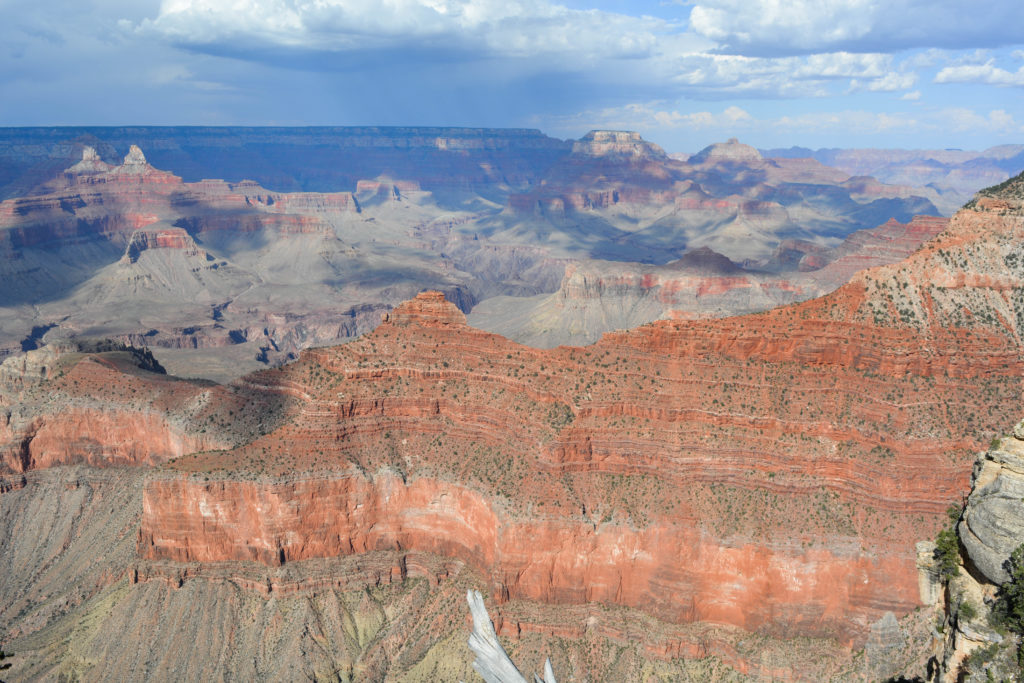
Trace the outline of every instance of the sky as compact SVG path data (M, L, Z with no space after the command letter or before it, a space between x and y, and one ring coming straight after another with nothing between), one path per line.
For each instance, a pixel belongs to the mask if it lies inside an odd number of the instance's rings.
M404 125L537 128L559 138L575 138L599 128L636 130L671 152L692 152L732 136L758 147L866 147L979 149L1024 141L1024 10L1019 0L621 0L91 0L0 0L0 125Z

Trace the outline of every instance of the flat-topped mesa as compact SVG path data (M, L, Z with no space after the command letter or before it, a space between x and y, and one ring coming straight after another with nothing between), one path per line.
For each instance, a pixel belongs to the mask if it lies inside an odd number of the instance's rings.
M121 260L126 263L135 263L143 252L154 249L168 249L184 251L190 255L198 255L202 252L188 233L183 229L165 225L161 227L152 226L135 231L131 236Z
M727 162L745 162L760 161L764 158L754 147L740 143L735 137L724 143L715 143L705 148L693 156L689 158L688 163L692 165Z
M636 158L657 159L668 159L667 155L662 148L643 139L639 133L630 131L592 130L573 145L572 154L598 157L603 156L624 156Z
M466 317L456 306L448 301L443 293L438 291L426 291L420 293L414 298L401 304L391 311L383 316L382 323L397 326L419 325L429 327L454 326L466 326Z
M382 176L375 179L357 181L355 194L359 199L365 200L376 197L393 201L400 201L405 194L423 191L417 180L395 180Z

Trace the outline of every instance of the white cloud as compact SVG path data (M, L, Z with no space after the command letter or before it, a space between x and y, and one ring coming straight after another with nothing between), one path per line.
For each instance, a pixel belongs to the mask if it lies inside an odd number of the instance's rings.
M949 108L924 112L877 112L865 110L846 110L785 115L777 117L759 118L736 106L731 106L719 111L683 111L663 101L655 101L589 111L567 117L549 118L537 121L549 129L567 133L602 128L638 130L655 139L671 135L671 131L692 131L700 133L702 138L738 136L774 136L781 134L809 137L821 135L842 139L854 135L868 138L888 134L908 135L926 132L941 134L950 132L1010 134L1024 130L1013 115L1000 108L983 114L968 108Z
M874 112L859 110L846 110L837 112L811 113L794 116L785 116L766 122L767 126L774 129L798 132L827 132L843 134L881 134L900 130L913 131L925 124L916 117L905 113Z
M570 54L578 58L633 58L650 56L663 39L678 31L675 25L660 19L588 10L573 10L542 0L163 0L158 17L141 22L139 29L185 45L249 48L268 45L298 50L337 53L356 50L400 49L404 50L429 49L441 52L463 49L503 56L541 56L547 54ZM696 45L704 41L690 39Z
M989 0L983 6L961 0L695 0L690 15L690 26L696 32L718 42L727 50L747 54L793 54L841 50L893 52L910 47L936 47L957 48L1019 44L1020 0Z
M916 74L912 73L902 73L890 72L884 76L871 81L866 87L867 90L875 92L892 92L900 90L907 90L915 85L917 78Z
M1024 130L1012 115L1001 109L993 110L986 115L980 114L968 108L948 108L941 111L939 115L941 120L952 130L959 132L972 132L983 131L1006 132Z
M855 80L851 82L850 92L866 91L873 92L893 92L901 90L907 90L915 85L917 78L916 73L898 72L889 72L883 76L864 82Z
M191 50L310 70L355 70L381 63L408 63L413 70L432 63L466 65L482 74L489 59L496 67L489 75L494 81L531 74L571 73L586 81L603 83L609 88L624 86L704 99L719 99L736 96L786 98L819 97L838 92L848 81L857 80L860 89L888 91L913 87L915 76L894 69L892 56L878 52L855 53L840 51L785 57L747 56L715 53L713 42L666 20L593 10L576 10L541 0L163 0L158 16L135 25L141 35L160 38Z
M993 128L998 129L1005 129L1007 130L1019 127L1015 119L1012 115L1001 109L991 111L989 115L989 119Z
M701 111L684 113L676 109L670 109L665 102L630 103L620 107L612 107L584 112L563 117L550 117L537 122L553 130L573 134L577 131L593 129L619 129L647 131L682 129L723 131L728 134L745 130L758 123L748 112L738 106L729 106L719 112Z
M727 120L733 123L743 122L752 120L751 115L747 112L740 108L735 106L730 106L724 110L723 117Z
M1015 72L1011 72L996 66L994 60L991 59L982 64L966 64L946 67L939 71L934 80L935 83L981 83L1006 87L1011 86L1024 87L1024 66Z
M858 89L868 89L885 91L911 87L917 78L914 74L893 72L891 56L877 53L859 54L839 52L796 57L770 58L712 54L694 54L682 56L672 62L674 73L670 80L691 94L711 97L725 95L741 95L779 97L818 97L827 95L831 84L849 81Z
M921 90L913 90L915 91L908 92L901 96L900 99L910 101L917 101L921 99Z
M948 53L947 51L935 48L929 48L920 52L916 52L905 59L902 63L905 68L915 69L932 67L941 62L947 59Z
M690 26L697 32L720 43L754 46L777 45L781 47L788 45L790 50L807 51L855 40L867 35L872 30L872 18L877 0L710 0L700 0L690 13Z

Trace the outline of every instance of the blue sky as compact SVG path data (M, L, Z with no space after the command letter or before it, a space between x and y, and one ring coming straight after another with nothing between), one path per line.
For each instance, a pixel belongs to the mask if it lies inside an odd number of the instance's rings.
M688 152L733 136L757 146L950 148L979 149L1002 143L1024 143L1024 11L1019 0L686 0L671 2L608 0L263 0L0 0L0 125L236 124L241 125L439 125L537 128L561 138L578 137L593 128L634 129L671 151Z

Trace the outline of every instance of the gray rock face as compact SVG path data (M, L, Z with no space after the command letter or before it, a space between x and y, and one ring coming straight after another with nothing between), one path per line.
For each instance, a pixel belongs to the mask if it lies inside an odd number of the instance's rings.
M1004 565L1014 549L1024 542L1024 437L1024 421L1016 426L1011 437L1004 438L997 447L980 455L974 469L972 492L958 530L963 545L970 559L987 580L999 585L1010 579Z

